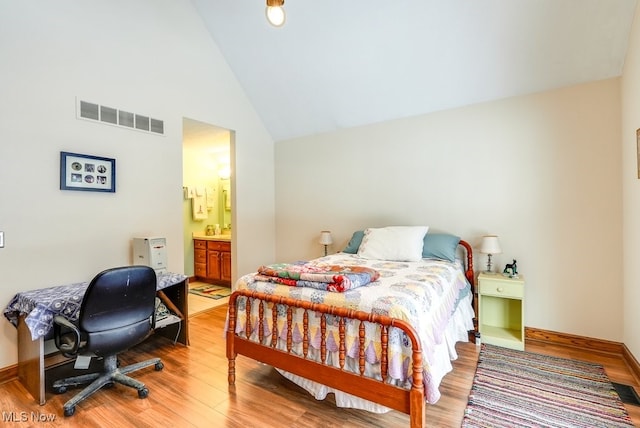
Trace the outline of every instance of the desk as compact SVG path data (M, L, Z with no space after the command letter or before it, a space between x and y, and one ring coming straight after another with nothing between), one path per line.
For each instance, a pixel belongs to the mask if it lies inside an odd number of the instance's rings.
M45 404L45 376L46 360L49 354L57 353L57 349L50 347L53 327L54 316L61 315L72 321L77 321L81 303L89 282L72 284L17 293L4 310L4 316L18 329L18 379L41 405ZM182 322L157 330L155 332L185 345L189 345L188 326L188 280L185 275L170 273L160 273L157 279L158 294L168 307L182 318Z

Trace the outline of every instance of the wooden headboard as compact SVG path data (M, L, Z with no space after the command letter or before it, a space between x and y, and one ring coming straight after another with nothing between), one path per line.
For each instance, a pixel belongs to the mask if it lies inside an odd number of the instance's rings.
M463 240L460 240L459 246L464 247L465 251L466 258L465 269L465 275L475 292L475 277L473 265L473 251L471 245L467 242Z
M467 242L461 239L459 246L463 247L466 258L465 269L464 273L468 281L471 286L472 298L472 306L474 311L475 317L473 321L474 327L473 336L470 332L470 340L475 341L478 333L478 328L479 324L478 321L479 315L477 301L477 292L475 282L475 276L473 264L473 251L471 245Z

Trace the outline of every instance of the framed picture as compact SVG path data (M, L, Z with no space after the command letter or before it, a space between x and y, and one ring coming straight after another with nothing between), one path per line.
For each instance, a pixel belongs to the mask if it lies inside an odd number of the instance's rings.
M115 159L88 155L65 152L60 152L60 190L66 190L108 192L115 192L115 184L116 170Z

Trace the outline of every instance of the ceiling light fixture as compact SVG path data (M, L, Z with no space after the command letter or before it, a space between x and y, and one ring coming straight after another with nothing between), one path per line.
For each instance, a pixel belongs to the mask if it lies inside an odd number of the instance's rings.
M286 16L283 6L284 4L284 0L266 0L266 7L265 11L267 19L272 26L279 27L283 26L285 22Z

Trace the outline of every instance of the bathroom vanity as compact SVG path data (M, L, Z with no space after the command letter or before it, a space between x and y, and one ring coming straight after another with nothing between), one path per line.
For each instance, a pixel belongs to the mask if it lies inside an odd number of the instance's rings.
M231 235L194 236L194 273L196 280L211 283L229 286L231 285Z

